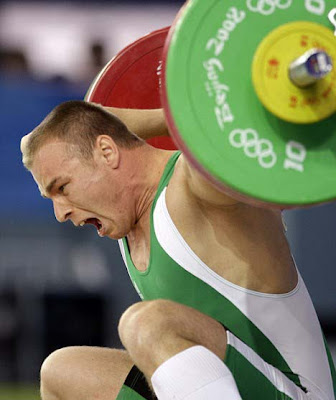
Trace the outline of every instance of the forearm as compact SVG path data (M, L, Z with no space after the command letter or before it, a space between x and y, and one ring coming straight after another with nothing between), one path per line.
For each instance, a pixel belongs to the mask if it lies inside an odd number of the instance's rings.
M130 131L134 133L138 136L145 140L157 136L169 136L169 134L164 114L163 109L153 109L147 110L133 109L129 109L110 107L103 107L108 111L112 113L122 120L126 125Z

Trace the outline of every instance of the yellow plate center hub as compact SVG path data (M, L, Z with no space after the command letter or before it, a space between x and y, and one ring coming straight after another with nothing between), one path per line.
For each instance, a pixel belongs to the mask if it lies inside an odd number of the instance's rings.
M252 78L255 90L261 102L271 113L288 122L305 124L318 122L332 115L336 110L336 39L332 31L321 25L309 22L293 22L281 26L270 33L260 44L255 54L252 67ZM333 70L324 78L305 88L301 88L295 85L289 77L289 67L292 62L314 47L326 52L330 57L334 66Z

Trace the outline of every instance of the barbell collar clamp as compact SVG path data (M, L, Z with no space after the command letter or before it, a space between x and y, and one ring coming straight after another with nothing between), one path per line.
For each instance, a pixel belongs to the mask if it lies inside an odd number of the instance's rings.
M332 71L333 67L332 58L323 50L314 48L304 53L302 56L301 56L292 62L289 67L289 76L291 80L297 87L302 88L308 87L324 78Z

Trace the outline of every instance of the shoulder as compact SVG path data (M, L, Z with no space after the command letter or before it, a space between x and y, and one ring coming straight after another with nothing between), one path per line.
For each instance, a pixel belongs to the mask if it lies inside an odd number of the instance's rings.
M193 166L188 162L185 156L181 154L177 161L171 182L171 186L173 189L181 192L197 201L209 206L231 206L239 203L239 201L228 195L224 190L220 190L211 182L207 179Z

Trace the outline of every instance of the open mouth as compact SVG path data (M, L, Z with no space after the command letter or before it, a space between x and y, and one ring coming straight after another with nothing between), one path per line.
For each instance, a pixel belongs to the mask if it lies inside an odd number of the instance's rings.
M81 225L82 226L89 224L94 225L96 228L99 235L102 236L102 228L103 226L100 220L96 218L89 218L84 221L83 222Z

